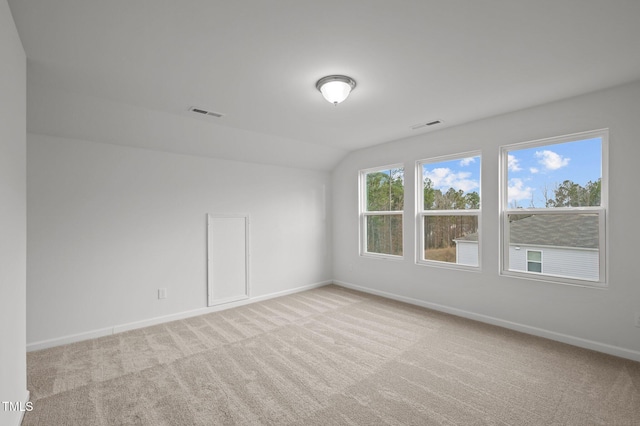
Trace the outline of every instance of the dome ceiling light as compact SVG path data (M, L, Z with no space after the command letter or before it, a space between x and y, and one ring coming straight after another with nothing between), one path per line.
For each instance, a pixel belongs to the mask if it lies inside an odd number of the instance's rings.
M347 76L339 75L331 75L322 78L316 82L316 87L327 101L336 105L344 101L348 97L350 93L356 86L356 81Z

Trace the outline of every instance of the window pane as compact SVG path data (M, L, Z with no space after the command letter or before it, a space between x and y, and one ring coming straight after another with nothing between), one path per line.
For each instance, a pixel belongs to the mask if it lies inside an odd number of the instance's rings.
M549 208L572 207L601 206L602 150L602 137L595 138L508 151L507 181L508 185L508 208Z
M537 262L528 262L527 269L527 271L532 272L542 273L542 264Z
M398 214L392 215L384 215L366 216L367 238L367 252L402 256L403 252L402 243L403 245L402 232L403 225L402 222L402 215Z
M527 258L529 261L540 262L541 262L541 252L537 251L528 251L527 254Z
M422 164L423 188L423 210L480 209L480 197L479 193L480 183L480 155L466 158Z
M544 258L544 274L579 279L595 281L599 280L599 215L595 213L583 214L573 213L563 214L508 214L509 238L509 270L516 271L523 271L542 272L541 263Z
M366 174L366 211L402 211L404 202L404 170L401 168L372 172Z
M424 259L467 265L478 266L479 251L478 240L478 216L424 216L424 246L425 248Z

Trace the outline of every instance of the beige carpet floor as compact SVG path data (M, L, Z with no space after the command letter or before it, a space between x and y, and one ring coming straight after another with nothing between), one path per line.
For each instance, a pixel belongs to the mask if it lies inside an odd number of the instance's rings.
M28 354L28 386L35 409L25 414L23 425L260 425L640 425L640 363L630 361L334 286L328 286L237 308Z

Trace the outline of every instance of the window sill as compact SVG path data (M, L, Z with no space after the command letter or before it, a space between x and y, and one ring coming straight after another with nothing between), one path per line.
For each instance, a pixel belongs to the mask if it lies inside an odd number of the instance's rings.
M364 258L381 260L398 261L404 261L404 255L401 256L395 255L378 254L374 253L360 253L360 256Z
M589 281L566 277L533 273L510 271L512 270L501 270L500 276L547 283L594 289L599 290L608 290L608 285L606 282L596 281Z
M479 266L463 265L454 263L438 261L418 260L415 265L424 266L463 271L472 272L482 272L481 267Z

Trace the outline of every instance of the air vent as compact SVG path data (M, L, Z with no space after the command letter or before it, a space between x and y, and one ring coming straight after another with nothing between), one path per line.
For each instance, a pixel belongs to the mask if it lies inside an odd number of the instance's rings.
M442 121L440 120L435 120L425 123L420 123L410 127L412 128L410 129L416 130L425 127L437 125L442 123Z
M190 111L200 115L213 117L217 118L221 118L225 115L220 113L210 111L200 108L194 107L190 107L189 110Z

